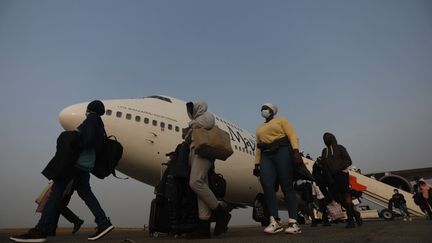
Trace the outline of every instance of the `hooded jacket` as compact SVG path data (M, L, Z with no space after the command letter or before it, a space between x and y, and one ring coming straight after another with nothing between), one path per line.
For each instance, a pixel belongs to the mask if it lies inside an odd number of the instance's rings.
M336 137L330 133L325 133L323 137L326 147L322 151L322 158L324 162L328 167L331 173L334 174L347 168L353 163L345 147L337 143Z
M206 102L202 101L193 101L195 102L190 102L187 104L188 106L193 105L192 112L191 114L188 108L188 115L191 120L189 123L189 127L192 128L198 128L202 127L206 129L212 129L215 124L215 118L213 114L209 112L207 112L208 106Z
M104 139L106 135L103 122L100 116L95 112L90 112L87 117L83 122L78 128L78 130L80 133L80 141L79 146L83 149L94 149L99 152L103 146Z
M189 130L188 131L185 137L185 141L190 144L190 148L194 147L192 135L192 129L197 128L204 128L209 130L215 126L215 118L213 114L207 111L208 107L206 102L202 101L196 101L192 102L188 102L187 105L187 111L188 115L191 120L188 125Z

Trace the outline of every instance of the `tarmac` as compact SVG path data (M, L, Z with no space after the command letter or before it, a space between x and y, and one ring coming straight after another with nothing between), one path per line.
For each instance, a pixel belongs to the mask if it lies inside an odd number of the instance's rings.
M160 234L157 238L150 236L148 231L143 228L116 228L110 233L96 242L103 243L133 243L144 242L148 243L181 242L217 242L240 243L245 242L250 243L273 242L314 242L312 243L325 242L396 242L432 242L432 220L427 220L423 218L416 218L411 222L407 222L397 219L393 221L377 220L365 221L363 226L352 229L345 229L343 223L335 224L329 227L325 227L320 225L313 227L307 224L301 225L302 233L294 235L289 235L282 233L274 235L267 235L263 233L263 228L258 225L238 226L231 226L228 232L221 236L203 240L199 239L175 238L171 235ZM87 238L95 229L89 228L82 229L76 234L72 236L70 228L60 228L57 232L57 236L48 238L46 242L88 242ZM28 229L0 229L0 242L9 242L9 236L25 233Z

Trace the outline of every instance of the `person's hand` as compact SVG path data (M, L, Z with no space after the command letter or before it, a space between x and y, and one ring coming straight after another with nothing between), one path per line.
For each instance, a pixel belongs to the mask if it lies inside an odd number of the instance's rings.
M185 128L182 128L182 139L186 139L185 138L189 130L189 127Z
M260 177L260 165L259 164L255 164L255 166L253 170L253 175L257 177Z
M298 165L303 163L303 160L298 149L294 149L293 152L293 158L294 164L297 164Z

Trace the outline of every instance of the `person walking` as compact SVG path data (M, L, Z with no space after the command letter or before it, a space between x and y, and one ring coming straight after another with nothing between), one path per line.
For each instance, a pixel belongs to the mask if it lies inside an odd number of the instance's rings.
M420 178L418 184L419 188L419 192L421 193L423 197L430 207L432 207L432 196L430 195L432 192L432 185L428 184L423 178Z
M432 212L430 207L426 200L424 198L422 194L419 190L419 185L417 184L416 183L413 187L413 195L412 197L416 205L418 205L422 212L427 213L429 220L432 220Z
M293 182L294 178L294 171L295 163L303 163L299 150L299 141L295 130L288 120L282 117L275 117L278 111L276 106L271 103L266 103L261 106L261 114L265 121L256 128L256 138L257 146L255 164L253 172L255 176L259 177L264 193L265 200L270 214L270 224L264 229L264 233L273 234L284 231L284 229L281 224L278 212L278 206L275 188L276 182L281 186L289 216L288 225L284 233L293 234L297 234L302 232L297 221L298 213L298 204Z
M340 202L345 209L347 214L347 221L346 228L355 228L354 219L355 216L359 216L354 212L350 188L349 181L349 175L348 168L352 163L351 159L346 149L343 145L338 144L336 137L332 134L327 132L323 134L323 139L326 146L322 151L322 159L324 164L327 168L332 178L332 182L329 188L331 194L336 201Z
M213 114L207 111L208 107L207 103L202 101L195 101L186 103L187 113L190 119L190 121L187 128L183 130L185 141L190 145L189 163L191 168L189 182L190 187L197 194L199 220L197 231L190 235L191 237L200 238L210 238L210 220L214 219L216 223L213 234L216 236L223 234L228 230L227 226L231 216L227 209L219 203L216 197L209 187L208 182L208 174L214 165L214 159L205 158L195 153L195 146L192 134L192 130L198 128L204 128L209 130L215 126L215 118Z
M62 205L62 201L63 195L68 184L73 180L73 187L77 192L80 197L86 204L95 217L95 221L97 225L96 232L87 239L91 241L97 240L109 233L114 227L106 216L98 201L92 191L89 184L90 176L89 172L92 171L96 158L97 151L102 150L104 139L106 135L103 122L101 117L105 112L104 104L100 100L95 100L88 104L86 112L86 118L77 129L77 131L66 131L61 134L57 142L57 151L55 156L46 167L42 173L49 179L53 179L54 181L51 194L44 208L40 219L37 225L25 234L10 237L10 240L17 242L45 242L48 233L56 229Z

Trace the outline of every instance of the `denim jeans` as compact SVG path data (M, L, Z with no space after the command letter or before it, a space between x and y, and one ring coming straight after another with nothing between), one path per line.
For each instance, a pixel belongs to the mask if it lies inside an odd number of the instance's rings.
M408 210L406 205L405 203L401 203L400 205L399 203L399 210L402 216L403 217L405 218L409 216L408 214Z
M60 180L55 180L55 181L51 189L52 190L50 195L42 212L41 218L36 226L36 228L45 233L48 233L56 230L59 217L61 208L63 208L63 195L66 188L72 178L68 177L69 178L64 178Z
M260 179L262 187L263 187L264 195L270 215L276 218L279 218L278 213L278 204L276 196L275 185L277 181L280 185L283 193L287 209L288 209L289 218L297 220L298 208L296 192L295 192L293 184L294 169L293 160L289 147L281 147L274 153L270 154L262 153L260 163Z
M103 225L109 222L109 221L100 205L100 204L95 196L92 191L89 183L90 179L90 173L86 172L79 169L75 169L74 183L74 187L78 194L81 199L85 202L87 206L95 217L95 223L99 226Z
M90 174L79 169L75 168L69 177L54 181L51 194L42 213L41 217L36 227L40 230L44 232L49 232L56 229L58 222L61 210L65 206L63 203L63 198L65 190L67 186L71 179L75 180L74 181L73 187L77 192L80 197L86 204L95 217L95 221L98 226L105 224L109 221L95 196L91 190L89 182L90 178Z

